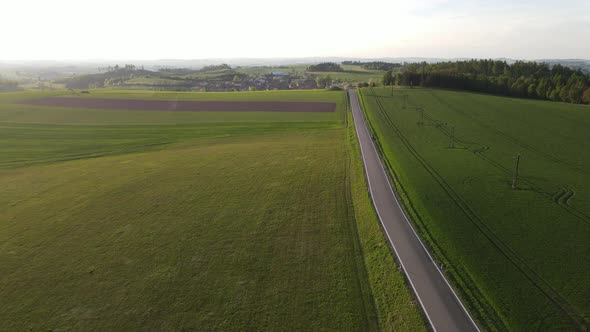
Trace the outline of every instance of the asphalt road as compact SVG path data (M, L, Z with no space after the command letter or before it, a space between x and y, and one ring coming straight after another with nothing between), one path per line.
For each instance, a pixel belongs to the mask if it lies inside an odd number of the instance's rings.
M349 93L357 135L360 145L372 200L388 239L422 307L433 330L441 332L446 331L479 331L477 326L436 264L420 240L403 211L393 191L367 127L359 102L356 90L349 90Z

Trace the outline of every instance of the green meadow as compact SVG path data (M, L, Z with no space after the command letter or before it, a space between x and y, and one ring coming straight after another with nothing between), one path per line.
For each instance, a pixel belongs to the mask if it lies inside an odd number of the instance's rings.
M0 269L0 330L425 330L424 322L385 241L367 195L362 166L345 97L343 92L316 91L227 93L193 93L91 90L88 97L173 100L324 101L337 103L337 113L226 112L171 112L104 110L45 107L18 104L18 100L72 94L68 91L0 93Z

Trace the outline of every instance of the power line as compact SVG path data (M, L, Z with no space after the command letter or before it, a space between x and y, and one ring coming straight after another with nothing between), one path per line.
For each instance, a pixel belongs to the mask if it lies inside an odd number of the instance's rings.
M420 113L420 118L418 123L416 123L420 126L423 126L424 124L424 108L422 107L416 107L416 111Z
M450 128L450 134L449 136L450 140L449 144L449 148L455 148L455 128L456 127L452 126Z

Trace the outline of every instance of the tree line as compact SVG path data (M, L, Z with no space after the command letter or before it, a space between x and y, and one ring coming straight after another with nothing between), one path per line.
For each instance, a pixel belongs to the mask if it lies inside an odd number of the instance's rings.
M5 80L0 77L0 92L17 91L20 89L19 86L18 82L13 80Z
M590 104L590 77L581 71L568 68L558 64L551 66L544 63L521 61L509 64L505 61L493 60L470 60L463 61L432 63L418 63L404 64L399 74L393 76L393 71L388 71L383 78L383 84L387 85L396 84L402 85L446 88L525 98L531 98L580 104L585 103Z
M20 89L18 81L5 79L0 75L0 92L4 92L15 91L21 90Z
M331 62L324 62L326 63L321 63L313 65L308 66L306 70L308 71L315 72L341 72L344 70L343 69L339 64Z
M58 80L56 80L56 83L65 83L66 88L73 89L104 88L103 87L111 85L119 85L128 79L135 77L149 77L154 76L154 72L147 70L139 68L134 65L127 64L123 66L116 65L113 67L106 67L100 72L96 74L90 74L75 76Z
M122 70L128 71L143 70L145 70L143 66L138 67L132 64L126 64L123 66L119 66L117 63L115 66L99 67L98 70L99 73L104 72L114 72Z
M376 70L389 71L403 66L399 63L392 63L380 61L375 61L373 62L368 62L361 64L361 68L369 70Z
M381 61L372 61L368 62L356 61L343 61L342 64L345 65L352 65L359 66L364 69L371 70L380 70L385 71L392 70L396 68L402 67L402 64L398 63L393 63Z

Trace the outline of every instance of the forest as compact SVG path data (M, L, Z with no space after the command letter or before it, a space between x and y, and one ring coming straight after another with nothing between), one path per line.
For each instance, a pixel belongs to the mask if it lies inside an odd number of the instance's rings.
M383 76L383 84L388 85L395 84L411 86L436 87L486 93L524 98L529 98L565 102L577 104L583 103L590 104L590 77L580 70L576 70L557 64L551 66L545 63L518 61L510 65L506 61L492 60L471 60L463 61L432 63L410 63L403 66L400 73L395 75L390 71Z
M15 91L19 90L18 82L13 80L5 80L0 77L0 92Z
M339 64L330 62L323 62L325 63L321 63L313 65L308 66L306 70L312 72L341 72L344 70L343 69Z

